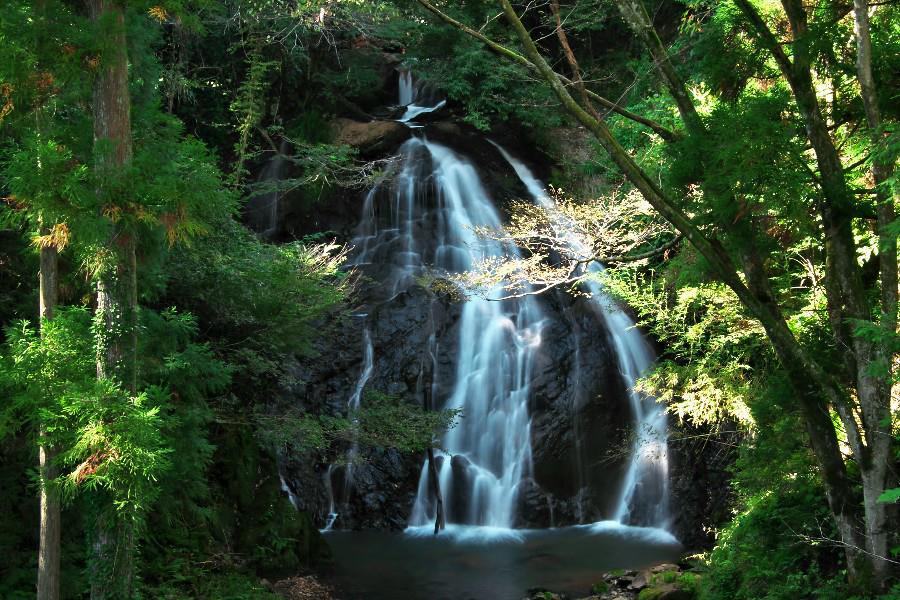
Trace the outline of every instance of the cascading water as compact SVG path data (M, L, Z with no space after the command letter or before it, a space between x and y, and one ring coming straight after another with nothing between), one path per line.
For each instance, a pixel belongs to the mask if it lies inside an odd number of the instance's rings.
M360 407L362 395L374 369L374 350L369 329L367 327L363 334L364 362L358 379L348 403L348 414L353 415ZM352 486L355 463L358 458L359 449L358 440L354 438L351 444L345 469L344 494L347 495Z
M476 536L501 534L514 526L520 482L532 476L531 423L528 407L534 360L546 320L538 298L524 297L499 301L476 297L465 300L458 323L458 345L452 374L432 369L435 381L419 381L439 394L433 407L457 409L463 413L459 424L444 436L434 460L448 528L461 525L478 526ZM419 136L409 139L400 149L401 162L390 182L373 187L365 198L360 226L352 245L358 250L352 264L363 269L376 269L379 286L370 290L370 302L388 303L434 272L462 273L486 259L518 256L515 246L479 236L477 228L501 229L502 221L472 162L448 147ZM636 433L613 520L621 524L666 527L667 497L666 415L660 404L634 390L635 383L653 364L654 354L631 319L593 282L586 282L609 336L636 423ZM437 512L427 462L421 469L416 497L408 523L410 533L431 532ZM399 76L399 101L408 108L401 122L443 107L443 101L417 105L422 91L407 70ZM375 322L364 327L364 360L347 408L352 411L359 406L362 392L374 371L374 352L370 331ZM537 203L552 210L553 202L526 166L497 146ZM343 504L351 488L357 447L352 446L344 473ZM558 227L575 254L586 248L561 220ZM325 530L330 529L337 517L333 493ZM332 489L334 466L326 474L328 491ZM487 297L504 295L501 285ZM600 271L603 265L591 264L589 270ZM429 348L435 348L433 331Z
M456 377L446 407L462 410L462 422L446 435L442 443L447 453L439 462L438 477L445 498L465 499L447 504L447 522L505 528L512 526L518 484L531 468L530 427L527 405L534 352L540 343L541 311L534 299L526 298L516 301L494 302L482 299L470 299L464 305L461 318ZM456 272L471 268L480 259L514 254L516 250L501 243L477 239L474 227L501 227L501 222L473 166L447 148L423 141L431 157L439 206L444 214L443 242L437 249L435 267ZM410 520L410 526L425 525L434 519L433 502L428 491L428 469L423 465L417 497Z
M540 342L541 312L534 298L496 302L470 298L462 308L456 373L443 407L462 410L461 423L447 434L441 445L447 452L437 452L438 476L446 504L446 518L449 523L508 528L513 523L517 486L531 468L529 417L527 407L533 355ZM390 227L378 228L373 203L377 193L370 193L365 204L363 225L356 245L362 249L356 264L377 263L391 270L385 287L394 295L409 286L426 267L456 273L473 267L479 260L513 254L516 249L502 243L479 239L475 227L501 227L501 220L473 165L445 146L419 138L411 138L401 149L403 163L390 191ZM429 492L427 466L423 466L410 526L425 526L434 520L435 503ZM421 239L424 231L430 231L427 239Z
M363 358L356 383L349 392L348 409L359 405L365 385L394 387L409 400L417 396L436 407L461 409L462 418L435 450L434 468L443 500L446 532L434 537L436 508L429 465L423 463L405 537L382 531L335 531L329 534L343 588L356 592L355 598L430 600L437 598L518 598L535 586L577 593L603 570L649 566L679 556L679 542L666 530L666 432L665 414L653 400L634 392L634 383L652 364L653 354L632 321L592 282L593 307L556 297L527 296L496 302L477 296L459 303L425 290L440 272L462 272L487 259L518 256L515 246L481 237L475 228L500 229L502 221L486 189L494 176L485 169L483 181L468 157L418 133L401 147L398 169L366 195L352 263L364 274L361 297L364 301ZM342 479L339 466L330 466L325 481L330 501L325 531L333 529L338 510L347 510L345 522L357 528L357 506L368 513L386 506L384 482L408 481L407 464L388 453L373 453L372 463L356 467L355 484L352 459ZM615 465L608 479L598 456L617 443L617 428L630 418L618 391L624 384L638 429L618 498L590 492L623 472ZM400 120L416 132L425 130L411 120L444 105L421 89L408 72L400 72L399 101L407 109ZM538 203L553 208L540 183L519 161L504 155ZM399 485L390 508L401 506L409 488ZM436 127L433 138L466 139ZM482 148L501 171L507 171L490 148ZM346 389L346 376L341 372L336 389ZM347 502L351 486L360 504ZM572 252L579 252L578 239L571 235ZM609 343L596 333L606 325ZM619 375L607 369L617 357ZM407 514L400 512L390 525L400 524ZM553 527L554 520L582 525ZM609 514L614 520L584 523ZM505 295L500 285L488 298ZM572 229L560 219L560 234ZM574 423L567 420L568 407L573 407ZM389 564L403 564L403 569L385 568ZM592 403L599 389L602 401ZM546 505L547 520L539 520Z
M276 188L254 196L249 199L244 209L245 215L252 229L264 238L272 238L278 231L278 217L281 192ZM282 178L287 162L285 158L289 145L286 140L282 140L277 154L271 158L261 172L258 180L258 184L276 186L278 181Z
M667 422L665 408L653 398L640 393L635 388L637 380L648 372L655 359L653 352L633 321L603 290L597 282L586 279L585 283L610 335L622 379L627 391L635 421L635 433L631 455L614 517L620 523L664 527L668 524L668 481ZM527 166L515 158L499 145L493 144L512 167L529 192L535 203L549 211L555 210L555 204ZM573 252L580 257L588 256L586 245L573 234L562 216L558 217L556 225L561 236ZM588 272L603 272L604 266L594 261L588 265Z
M374 370L374 350L369 329L365 328L363 334L363 349L364 361L359 376L347 404L348 414L352 416L359 408L364 390ZM354 470L359 452L358 440L354 438L346 455L346 462L344 469L343 494L340 502L346 505L353 485ZM339 515L335 498L332 479L336 465L328 465L325 475L325 486L328 497L329 507L325 525L322 531L331 531Z
M397 121L409 124L414 127L413 120L418 116L436 111L446 105L446 100L440 100L433 104L420 104L420 102L426 102L428 100L422 97L423 88L414 79L411 73L408 69L400 70L399 79L399 105L406 108L405 112Z

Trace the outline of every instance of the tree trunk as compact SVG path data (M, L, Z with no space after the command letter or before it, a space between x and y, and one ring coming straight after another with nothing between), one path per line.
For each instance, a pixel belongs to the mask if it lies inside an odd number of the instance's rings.
M58 473L54 461L57 451L48 440L45 428L41 426L39 433L39 465L41 477L40 496L40 534L38 563L37 600L60 600L60 556L61 512L59 495L53 484ZM42 330L45 322L53 318L58 296L58 259L56 247L48 246L40 249L39 304ZM41 227L41 234L46 235L49 230L45 227Z
M132 158L132 139L128 77L128 59L124 3L114 0L89 0L89 7L104 49L93 92L94 139L97 152L96 168L100 185L98 192L106 208L123 208L125 198L114 198L105 186L120 177ZM106 250L108 255L97 281L97 315L102 327L97 339L97 377L115 380L127 390L133 392L136 386L136 239L120 222L113 223ZM132 521L128 515L120 515L109 503L96 507L91 575L91 597L95 600L129 599L133 594L135 535Z
M427 452L427 457L429 477L429 483L436 502L436 512L434 530L435 536L440 531L445 529L445 518L444 507L440 484L436 467L433 447L428 447ZM422 405L426 412L434 409L432 396L434 356L429 349L428 355L423 365L420 384L423 391ZM431 326L433 332L433 315L432 313Z
M872 50L869 19L869 8L867 0L854 0L854 29L857 45L857 75L874 153L872 171L878 202L876 218L879 236L879 267L881 283L881 325L886 333L896 334L897 324L898 280L897 239L889 233L888 227L895 219L895 198L888 183L893 175L894 162L883 147L883 132L877 90L872 71ZM865 382L874 388L866 395L876 398L875 411L867 420L874 421L875 433L868 444L871 448L870 468L863 472L864 505L871 552L879 557L887 557L890 527L886 504L877 502L877 498L888 485L889 470L888 465L893 455L890 408L890 389L893 372L893 356L883 345L872 358L888 368L882 379ZM887 560L876 560L874 564L876 582L882 586L889 575L890 565Z
M94 138L98 153L96 169L101 183L98 192L108 208L120 208L125 198L110 198L103 188L105 182L119 177L132 158L132 141L126 31L123 4L112 0L90 0L92 16L106 42L100 70L95 81L93 97ZM114 379L133 392L135 385L135 358L136 276L135 241L132 235L122 227L121 222L113 223L107 249L111 258L101 270L97 287L97 310L106 329L98 344L97 369L99 377Z
M631 29L642 41L650 53L655 66L676 104L680 115L689 133L693 134L703 131L703 126L686 86L676 72L665 47L658 35L647 12L642 0L617 0L617 5L624 19Z
M54 486L58 471L55 461L57 451L49 439L45 426L41 423L39 430L40 516L37 592L37 600L60 600L60 568L61 504L58 492ZM47 321L53 319L58 300L58 252L56 246L46 245L40 248L39 295L39 315L42 333ZM47 54L47 0L35 0L34 11L36 39L35 44L38 60L42 61ZM36 133L43 138L44 129L43 106L39 105L35 109ZM41 236L49 235L50 229L42 222L39 227Z
M742 303L762 324L798 396L812 448L822 474L829 506L848 552L850 569L854 569L860 546L858 530L857 506L827 405L845 402L845 395L839 384L808 356L793 336L774 302L758 295L745 285L727 254L701 231L633 160L612 135L607 126L590 115L573 99L542 56L508 0L498 0L522 43L526 54L549 84L565 108L593 134L627 178L656 210L690 241L695 248L707 259L719 278L734 291Z
M806 9L799 0L781 0L792 32L793 60L789 59L778 40L748 0L735 1L753 25L763 45L773 55L790 87L806 128L806 133L815 154L821 180L822 197L819 208L824 233L828 279L826 287L830 320L837 343L848 348L852 354L849 384L855 389L859 409L857 414L851 406L835 405L847 430L848 438L863 481L864 543L858 550L865 551L877 587L882 587L888 574L886 507L876 499L886 486L887 469L892 453L889 377L876 377L871 372L872 362L879 361L891 365L893 357L887 345L850 332L848 325L855 321L868 321L873 318L868 305L852 229L855 199L847 183L840 155L830 134L817 97L812 74L811 55ZM871 49L868 37L868 7L865 0L854 0L857 7L855 22L857 34L859 77L869 122L879 129L874 83L871 76ZM881 239L884 254L880 256L883 320L894 332L896 328L897 260L895 239ZM892 200L879 203L879 234L886 237L883 219L893 217ZM849 566L853 577L855 566L852 559Z
M428 465L430 485L436 501L436 513L434 529L434 534L437 535L439 531L445 529L445 519L444 508L439 478L436 468L433 448L429 447L427 451Z

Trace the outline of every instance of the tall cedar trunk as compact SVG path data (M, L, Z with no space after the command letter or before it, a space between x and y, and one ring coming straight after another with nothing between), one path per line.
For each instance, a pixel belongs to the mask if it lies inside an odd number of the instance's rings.
M101 182L113 181L119 177L132 158L132 145L126 28L123 2L114 0L89 0L90 12L103 42L104 51L94 85L93 98L94 138L97 149L97 171ZM116 380L128 390L134 391L136 383L136 265L134 237L118 223L113 223L107 250L113 259L98 276L97 291L97 315L103 326L97 342L97 377ZM112 507L98 507L94 531L91 596L94 600L128 598L133 595L135 536L132 523L128 516L118 515ZM123 203L124 198L112 198L102 183L98 192L108 204Z
M55 459L57 452L48 438L46 429L42 423L39 429L39 471L41 476L40 497L40 518L37 591L37 600L60 600L60 567L61 505L59 495L53 484L58 474ZM40 248L39 295L39 314L42 332L46 321L53 319L58 300L58 252L55 246L47 245ZM35 31L36 35L35 46L40 61L48 54L47 41L47 0L36 0L34 5ZM42 138L44 131L43 106L39 105L35 109L36 131ZM41 222L40 233L43 237L50 233L49 228Z
M828 403L837 404L845 401L845 395L838 383L805 353L787 326L776 305L746 286L729 258L720 245L706 237L698 228L635 162L613 136L605 124L595 119L574 100L542 56L508 0L498 0L522 43L527 57L532 61L567 110L592 133L628 179L654 208L688 239L691 244L706 258L721 280L733 290L741 301L762 324L796 392L806 423L811 445L822 475L828 502L837 526L846 545L851 569L855 568L856 549L859 545L857 507L834 428L827 408Z
M43 425L40 429L39 462L41 477L40 500L40 531L37 588L37 600L58 600L60 596L60 552L61 516L59 496L52 483L58 473L54 462L56 451L46 438L46 432ZM39 298L39 306L42 323L53 318L58 296L58 259L56 247L48 246L40 249ZM46 235L49 230L45 227L41 227L41 234Z

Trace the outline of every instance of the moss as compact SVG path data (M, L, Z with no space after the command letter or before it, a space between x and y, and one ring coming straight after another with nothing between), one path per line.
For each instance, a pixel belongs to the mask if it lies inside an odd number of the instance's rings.
M599 594L603 594L609 591L609 584L605 582L599 582L594 584L591 588L591 593L599 595Z
M282 490L274 458L260 448L254 437L245 431L232 430L220 440L219 452L222 456L239 457L239 460L221 461L219 467L229 466L227 470L219 470L216 475L224 484L225 497L216 504L217 524L230 546L262 574L269 577L288 576L304 569L325 564L331 560L330 550L316 528L310 515L294 508Z

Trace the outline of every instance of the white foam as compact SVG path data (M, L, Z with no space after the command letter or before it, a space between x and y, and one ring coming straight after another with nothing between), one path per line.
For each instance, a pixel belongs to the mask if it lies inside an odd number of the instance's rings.
M585 528L593 534L611 534L627 538L641 540L655 543L671 545L679 545L680 543L677 538L668 531L664 529L655 527L645 527L624 525L618 521L610 520L606 520L585 525L577 526Z
M467 543L478 544L511 542L520 543L525 540L529 530L487 526L476 526L447 524L445 529L440 531L435 537L433 525L409 526L404 530L404 534L416 538L424 538L428 537L460 543Z

